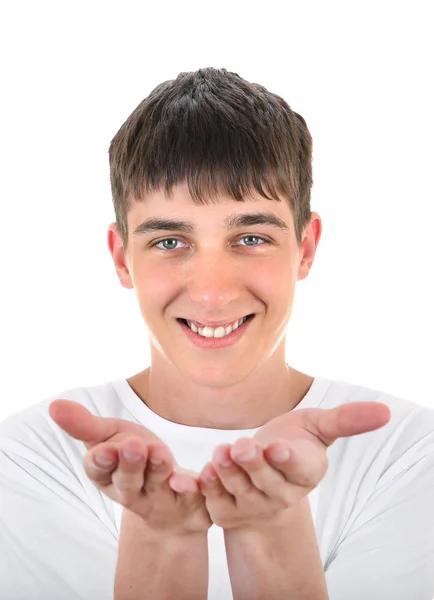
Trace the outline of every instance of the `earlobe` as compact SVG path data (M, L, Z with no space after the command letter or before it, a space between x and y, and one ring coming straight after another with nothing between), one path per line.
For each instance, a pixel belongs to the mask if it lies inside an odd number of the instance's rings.
M307 261L304 257L301 262L299 267L297 281L304 280L308 275L309 274L311 265L313 261Z
M134 289L134 284L132 280L127 267L126 266L120 269L116 268L117 272L121 285L127 289Z

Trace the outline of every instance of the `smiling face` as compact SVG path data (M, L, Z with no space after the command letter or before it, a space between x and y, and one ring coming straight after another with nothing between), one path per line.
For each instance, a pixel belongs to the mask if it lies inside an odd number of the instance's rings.
M194 205L185 184L174 187L173 198L166 200L163 192L152 194L143 202L134 203L128 215L129 247L125 256L115 223L109 226L108 243L121 284L126 288L135 289L141 312L150 336L152 363L161 373L181 372L181 378L208 387L224 387L234 385L268 361L285 363L284 351L285 333L292 312L296 283L308 275L321 234L321 219L315 212L303 234L302 247L297 246L292 213L286 200L279 202L256 196L243 202L222 198L218 204ZM205 323L212 322L227 323L254 314L241 336L241 331L219 347L201 347L191 339L197 335L187 329L178 319L187 319ZM268 213L268 218L259 223L252 218L248 221L241 217L253 213ZM150 219L186 221L179 229L173 225L151 222Z

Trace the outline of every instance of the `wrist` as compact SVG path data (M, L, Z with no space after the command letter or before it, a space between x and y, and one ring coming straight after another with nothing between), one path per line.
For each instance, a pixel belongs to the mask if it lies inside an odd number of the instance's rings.
M187 545L202 539L203 538L207 539L208 533L208 528L204 529L187 529L181 526L175 528L169 527L163 528L155 527L148 523L144 518L129 510L124 508L122 516L122 523L128 520L129 528L133 528L148 540L149 543L166 545L169 544L174 547Z
M246 523L234 528L224 529L224 533L232 533L241 535L246 534L250 536L259 535L257 536L271 535L269 536L279 535L285 528L296 528L306 517L307 513L310 513L310 504L307 496L302 499L291 506L282 510L273 518L261 521L254 521Z
M241 534L245 533L252 534L256 533L261 535L267 533L273 534L280 531L282 527L286 527L292 519L294 515L291 509L285 509L273 518L268 518L265 520L258 520L244 523L240 525L230 528L224 528L224 532Z

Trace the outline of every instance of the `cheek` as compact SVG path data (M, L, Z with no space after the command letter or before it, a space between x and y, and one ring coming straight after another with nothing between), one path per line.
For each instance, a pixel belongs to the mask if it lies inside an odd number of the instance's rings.
M272 306L270 326L273 321L277 327L276 331L281 329L282 325L282 319L285 315L286 320L282 327L285 328L292 312L296 283L291 265L284 265L280 262L277 264L270 264L265 268L257 269L255 273L255 277L251 280L252 286L248 289L270 307Z
M191 273L180 269L164 269L161 264L155 265L148 263L135 273L136 291L142 307L147 311L158 310L167 305L179 295L181 290L186 290L185 282L191 277ZM260 298L268 299L272 302L279 298L286 298L291 301L294 291L294 283L293 270L288 261L259 261L250 269L244 269L240 281L240 287L249 290Z
M269 263L255 267L251 277L249 278L253 288L264 290L269 290L269 294L275 296L277 292L287 295L293 289L294 281L293 272L290 265L284 265L280 262L270 262Z
M176 283L173 277L169 276L165 270L154 266L147 265L135 273L136 293L142 307L148 307L150 310L155 309L159 309L170 301L171 294L176 293Z

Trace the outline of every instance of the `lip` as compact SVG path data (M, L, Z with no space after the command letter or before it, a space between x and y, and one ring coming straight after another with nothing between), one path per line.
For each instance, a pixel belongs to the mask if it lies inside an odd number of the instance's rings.
M212 321L202 321L193 319L189 319L185 317L183 317L184 319L194 323L200 324L200 326L205 327L211 327L215 329L216 328L220 326L226 326L231 323L233 323L238 320L238 321L242 319L246 316L251 316L249 315L244 315L242 316L237 318L224 320L218 322Z
M228 335L221 338L207 338L193 332L186 324L179 320L177 322L191 342L201 349L222 349L235 344L242 338L250 324L254 320L255 316L254 314L253 316L248 318L246 322Z

